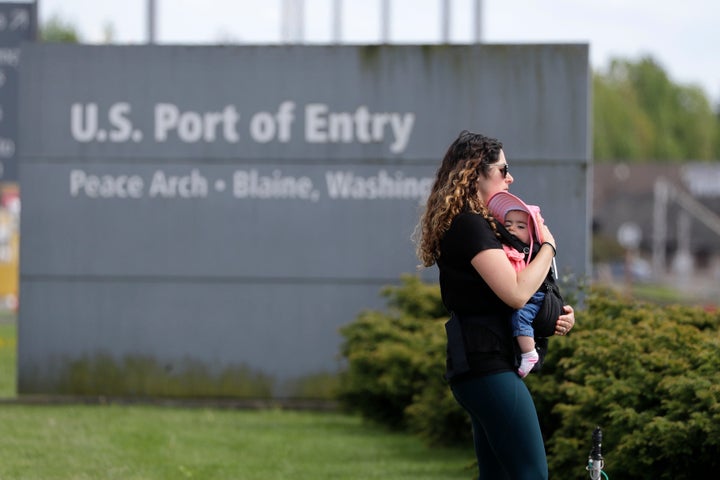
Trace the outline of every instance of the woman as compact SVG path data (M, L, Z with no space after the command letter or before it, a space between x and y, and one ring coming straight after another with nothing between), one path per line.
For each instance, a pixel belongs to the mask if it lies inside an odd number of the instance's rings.
M535 407L529 392L514 367L514 352L510 318L513 310L521 308L538 289L548 273L556 250L554 238L546 225L542 227L543 242L534 259L521 272L516 272L505 253L496 231L496 224L486 208L487 201L497 192L508 190L513 181L500 141L464 130L449 148L438 171L419 226L418 255L424 266L439 265L442 301L452 315L446 326L448 338L447 377L456 400L470 414L480 479L536 480L548 478L545 450ZM566 305L556 324L556 334L564 336L575 324L573 308Z

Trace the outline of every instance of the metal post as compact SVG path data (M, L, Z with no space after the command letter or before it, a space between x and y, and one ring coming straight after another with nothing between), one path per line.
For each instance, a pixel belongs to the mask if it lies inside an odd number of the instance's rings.
M389 43L390 37L390 0L381 0L380 22L381 26L380 31L381 29L381 43L385 44Z
M30 19L33 30L31 37L32 41L38 41L40 38L39 12L40 7L40 0L34 0L34 9L31 9L32 18Z
M446 44L450 44L450 35L451 13L451 9L450 0L441 0L441 13L440 17L441 21L441 43Z
M658 280L665 273L667 226L667 207L669 199L669 186L666 180L659 178L655 181L654 190L653 221L652 256L652 266L654 275Z
M690 231L691 221L688 211L682 210L678 213L677 222L677 248L672 262L673 272L677 277L678 286L687 287L694 268L692 255L690 251L690 240L691 236Z
M332 24L331 26L333 34L333 43L338 44L342 43L342 0L334 0L333 5Z
M147 37L148 35L147 44L154 44L155 42L156 3L156 0L147 0Z
M296 20L297 43L301 43L301 44L305 42L304 31L304 20L305 16L304 11L304 0L296 0L296 15L295 22Z
M482 43L482 0L475 0L474 25L474 37L475 43Z
M282 5L282 9L281 22L282 20L281 36L284 43L292 44L295 43L303 43L304 39L304 0L283 0Z
M281 38L283 43L291 43L292 41L291 13L292 9L292 0L282 0L281 11Z

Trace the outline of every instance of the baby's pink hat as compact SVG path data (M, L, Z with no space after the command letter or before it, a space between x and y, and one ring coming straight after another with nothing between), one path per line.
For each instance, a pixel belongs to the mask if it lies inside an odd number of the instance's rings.
M535 233L531 237L531 248L534 238L542 244L543 240L541 227L544 221L540 213L540 208L535 205L528 205L516 196L506 191L501 191L492 196L487 206L494 218L504 223L506 213L513 210L517 210L529 213L528 223L532 224L527 226Z

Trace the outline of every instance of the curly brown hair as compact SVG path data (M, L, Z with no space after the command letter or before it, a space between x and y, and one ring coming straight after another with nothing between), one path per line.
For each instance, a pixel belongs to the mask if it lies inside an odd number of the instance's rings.
M426 206L415 233L419 238L417 246L417 255L425 268L435 264L440 255L440 242L455 216L464 211L479 213L492 220L478 193L478 179L481 174L487 179L490 164L497 163L503 144L496 139L464 130L449 147L437 172Z

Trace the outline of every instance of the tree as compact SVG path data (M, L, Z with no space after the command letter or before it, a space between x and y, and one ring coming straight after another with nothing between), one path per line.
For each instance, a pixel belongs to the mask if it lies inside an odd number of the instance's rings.
M720 158L720 145L718 121L705 94L699 87L678 85L672 82L662 67L652 57L645 57L636 62L620 59L613 59L606 73L596 73L593 79L594 95L593 104L594 126L594 156L597 161L665 161L704 160Z
M620 159L635 159L650 158L650 147L654 141L654 127L650 118L640 107L635 90L629 84L596 74L593 80L594 106L593 114L594 118L593 140L594 144L594 158L598 161Z
M54 15L40 27L40 38L42 42L65 43L81 43L81 38L76 27L71 23L65 21L57 15Z

